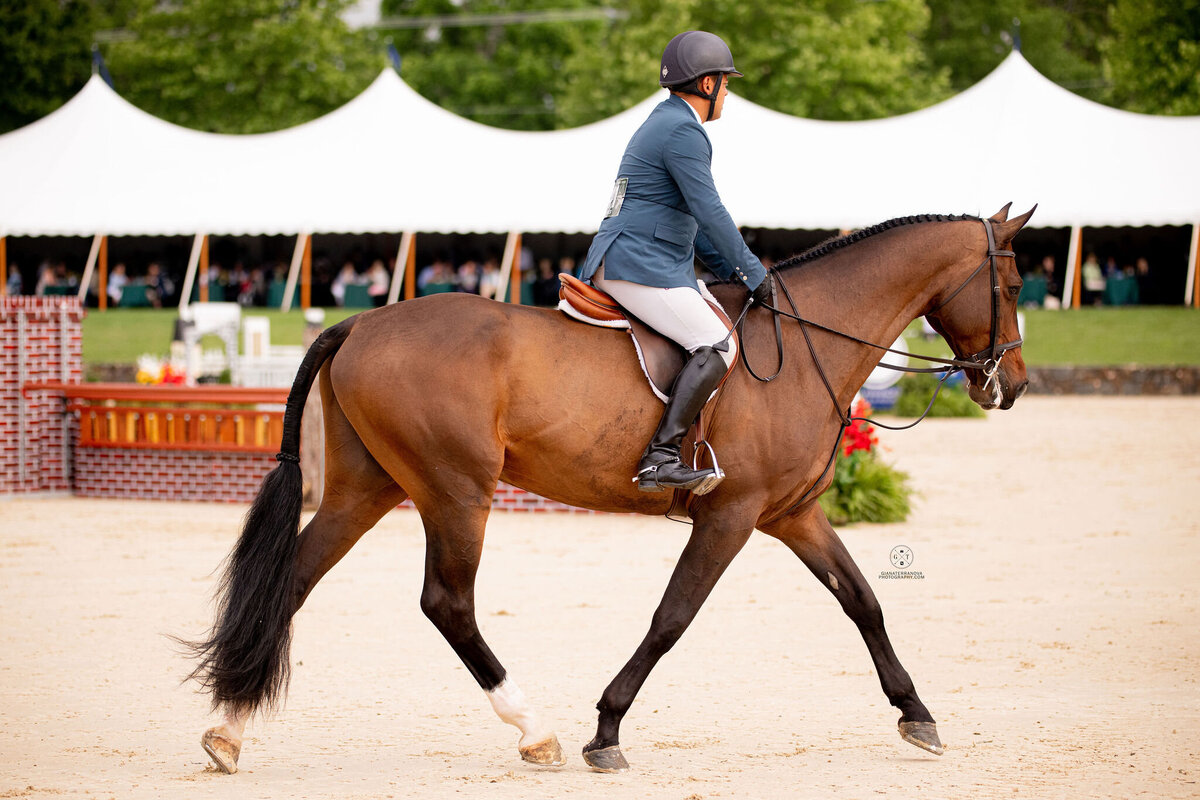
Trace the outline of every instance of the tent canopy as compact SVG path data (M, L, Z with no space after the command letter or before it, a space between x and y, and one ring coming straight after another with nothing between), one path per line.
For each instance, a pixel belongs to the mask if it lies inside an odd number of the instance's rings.
M423 99L388 68L352 102L314 121L275 133L242 136L202 133L168 123L131 106L95 76L74 98L49 116L0 138L0 235L288 234L302 232L591 232L599 225L624 145L664 93L611 118L581 128L549 132L506 131L467 121ZM1011 199L1019 212L1039 202L1033 223L1040 226L1190 224L1200 219L1200 117L1170 118L1128 113L1092 103L1052 84L1015 52L981 83L935 106L898 117L864 122L827 122L788 117L731 94L722 119L705 126L714 144L713 176L738 224L764 228L851 228L913 213L991 213Z

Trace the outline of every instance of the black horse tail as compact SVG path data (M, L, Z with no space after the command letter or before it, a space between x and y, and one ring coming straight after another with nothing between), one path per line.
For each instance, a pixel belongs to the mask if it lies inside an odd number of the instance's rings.
M216 621L206 640L181 643L199 663L187 678L197 680L203 689L211 694L213 707L248 715L262 708L273 710L285 694L290 676L291 621L296 603L295 580L303 486L299 458L301 418L308 395L322 364L336 353L354 327L354 316L324 331L308 350L297 373L286 404L278 466L265 477L246 516L240 538L227 560L217 591Z

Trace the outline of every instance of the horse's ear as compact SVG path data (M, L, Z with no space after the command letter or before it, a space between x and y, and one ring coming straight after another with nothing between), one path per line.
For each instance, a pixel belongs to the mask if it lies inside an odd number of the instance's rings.
M1006 221L1008 216L1008 212L1012 204L1011 201L988 219L995 223L1002 223Z
M1016 235L1026 224L1032 216L1037 207L1036 203L1029 211L1011 220L1002 221L997 224L995 230L997 243L1002 242L1006 243L1011 242Z

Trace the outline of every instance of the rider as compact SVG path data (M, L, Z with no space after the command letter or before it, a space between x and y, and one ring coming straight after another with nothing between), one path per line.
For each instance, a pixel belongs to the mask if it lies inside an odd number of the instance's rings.
M716 191L711 172L711 144L701 124L721 118L729 77L743 75L735 69L730 49L720 37L704 31L687 31L672 38L662 56L660 85L670 90L670 96L655 108L627 145L606 215L578 275L612 296L627 311L681 346L691 355L675 382L661 422L642 457L635 480L642 491L655 492L670 488L693 489L714 473L712 469L694 470L681 462L681 441L736 356L736 347L724 325L699 292L692 262L696 254L716 276L728 280L735 275L752 290L755 302L769 301L773 281L750 251Z

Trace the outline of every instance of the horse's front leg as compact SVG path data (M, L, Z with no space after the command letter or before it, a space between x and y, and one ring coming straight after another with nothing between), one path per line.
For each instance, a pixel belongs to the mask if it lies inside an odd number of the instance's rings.
M633 656L608 686L597 706L600 713L596 736L583 750L584 759L594 770L605 772L625 772L629 766L619 747L619 726L639 690L658 661L677 641L692 621L724 570L745 544L753 530L752 523L731 525L697 520L690 538L675 568L663 597L653 617L650 629Z
M867 646L881 681L882 688L890 703L903 712L898 726L902 739L939 756L943 751L933 718L919 698L909 675L898 660L885 630L882 610L872 590L819 506L814 502L809 510L763 527L763 531L786 544L834 595L847 615L857 626Z

